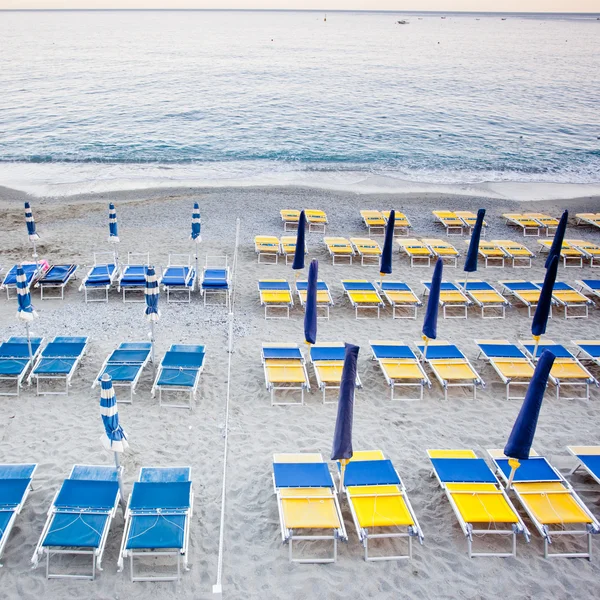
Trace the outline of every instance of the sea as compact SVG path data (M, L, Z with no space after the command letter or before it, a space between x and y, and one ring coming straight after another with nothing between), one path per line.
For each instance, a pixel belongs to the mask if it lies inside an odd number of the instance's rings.
M388 191L502 183L592 185L600 185L600 15L256 11L0 11L0 184L40 195L59 195L152 187L246 185L307 185L352 191Z

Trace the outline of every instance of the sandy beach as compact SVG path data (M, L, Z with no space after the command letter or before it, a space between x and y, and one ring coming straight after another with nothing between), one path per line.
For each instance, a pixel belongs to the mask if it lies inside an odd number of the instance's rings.
M159 408L157 399L151 399L152 367L145 369L132 405L119 405L121 421L129 436L130 448L123 456L125 490L129 493L141 466L191 465L195 498L189 553L190 569L178 583L130 583L128 566L116 572L124 518L119 511L111 529L101 572L95 582L45 579L43 565L32 571L30 561L54 494L74 463L112 464L112 455L102 450L98 390L90 387L107 354L121 341L147 341L149 327L140 304L124 303L115 288L106 303L85 304L78 287L96 251L108 251L107 204L112 200L118 211L121 260L130 252L148 252L157 270L166 265L169 253L194 253L189 236L192 202L200 202L202 221L201 265L207 255L234 256L235 218L242 220L236 278L223 567L223 597L240 599L337 598L508 599L594 599L600 597L600 539L593 539L594 559L543 559L543 542L527 518L533 541L518 540L517 558L467 558L466 543L447 500L431 474L426 448L471 448L482 458L486 448L503 448L521 403L517 400L505 401L505 389L491 367L478 359L475 338L529 340L531 322L523 306L509 307L505 320L485 320L471 307L468 320L438 319L438 339L457 343L487 383L475 399L456 390L445 403L442 389L435 381L422 402L392 402L383 376L370 360L369 339L401 340L413 345L420 337L424 308L415 320L393 320L387 306L380 319L356 320L340 285L341 278L378 279L378 265L332 265L320 232L307 234L309 257L319 259L319 276L330 284L335 302L329 321L319 321L318 341L348 341L360 346L359 374L364 386L355 397L354 450L379 448L392 460L402 477L426 538L411 561L365 563L345 498L341 503L350 540L340 545L336 565L291 565L280 535L278 511L271 480L272 456L274 452L320 452L329 459L337 406L323 403L310 367L311 391L304 406L272 407L265 386L260 352L263 341L303 342L303 310L296 304L289 320L266 320L258 300L257 279L268 277L294 278L291 266L257 264L253 241L256 234L282 235L280 208L317 208L327 211L331 235L368 235L358 212L363 208L403 210L412 222L414 237L447 237L430 212L435 208L486 210L490 237L518 240L538 254L537 238L526 238L501 218L502 212L542 211L557 217L567 207L571 217L566 235L600 243L600 230L575 226L575 212L600 211L600 197L524 202L454 194L353 194L296 187L283 188L159 189L31 200L40 238L39 255L50 262L79 263L79 277L67 290L64 300L40 300L37 289L31 297L39 315L31 331L49 340L56 335L90 335L91 344L67 396L35 396L34 387L25 387L19 397L0 397L0 462L38 462L34 487L6 545L0 572L2 598L196 599L211 598L217 570L227 376L227 313L224 307L204 307L197 292L190 305L168 304L161 294L161 319L156 327L157 357L161 357L171 343L202 343L208 350L198 398L192 410ZM600 389L592 388L590 400L556 400L553 385L549 386L533 446L565 474L575 465L566 445L599 445ZM0 265L7 271L15 262L32 259L23 214L24 193L0 187ZM545 337L573 348L571 340L600 337L598 306L591 309L589 319L565 320L557 310ZM480 261L477 276L495 285L501 279L543 280L544 259L538 256L532 269L484 268ZM415 267L395 252L393 279L405 280L420 294L433 268ZM16 315L16 301L0 295L0 339L25 332ZM600 487L580 474L568 477L596 517L600 518ZM558 279L571 283L600 273L587 265L582 269L560 267ZM449 239L463 254L458 268L444 268L444 278L453 281L462 276L466 237ZM581 548L582 539L557 543L557 548ZM488 549L498 542L476 540Z

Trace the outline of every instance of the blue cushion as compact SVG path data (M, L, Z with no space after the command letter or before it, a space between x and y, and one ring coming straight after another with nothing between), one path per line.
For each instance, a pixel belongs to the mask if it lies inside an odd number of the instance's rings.
M572 358L573 356L565 347L559 344L546 344L540 343L537 349L536 358L539 358L543 352L546 349L553 353L557 358ZM531 355L533 355L535 348L535 344L524 344L524 346Z
M80 356L85 346L85 342L59 342L54 340L45 347L42 352L42 356L47 358L58 357L71 357L76 358Z
M109 510L113 508L119 488L117 481L94 480L66 479L63 483L59 492L54 502L54 506L58 508L75 508Z
M306 281L298 281L297 280L296 285L297 290L302 291L306 291L308 288L308 282ZM327 285L324 281L320 280L317 283L317 290L320 291L326 291L329 289Z
M171 509L187 509L190 505L190 499L191 481L178 481L174 482L135 482L129 504L129 508L133 511L160 509L166 510Z
M426 359L463 359L465 355L454 345L451 344L447 345L431 345L427 346ZM418 345L419 351L424 352L424 345Z
M40 280L39 283L42 284L62 283L68 280L76 270L76 265L52 265L51 267Z
M54 515L50 528L43 541L43 546L56 547L77 547L98 548L100 544L103 531L109 519L109 514L104 514L58 513Z
M375 286L370 282L341 281L345 290L350 291L375 291Z
M19 479L23 478L28 480L32 477L36 467L36 464L0 464L0 479L9 479L14 478Z
M180 368L171 368L162 368L157 384L157 386L193 387L198 373L198 368L193 369L187 368L183 370Z
M438 477L442 483L496 483L497 481L492 471L483 458L432 458L431 461Z
M520 460L520 467L515 471L514 482L534 482L561 481L560 477L553 470L545 458L541 457L534 457L524 460ZM511 468L508 462L508 458L495 459L499 467L506 477L510 477Z
M301 359L302 355L300 349L296 347L287 348L285 347L277 348L279 347L266 347L262 349L264 359Z
M595 358L600 358L600 344L579 344L580 348L586 352L591 356Z
M600 455L578 455L579 460L597 477L600 477Z
M109 356L108 364L128 364L143 363L147 358L150 352L150 349L147 350L143 349L139 350L133 349L117 349Z
M166 468L150 467L142 467L139 478L140 482L165 482L186 481L190 480L190 467L170 467Z
M74 480L86 480L109 481L118 481L118 474L117 469L113 466L86 465L78 464L73 467L69 479Z
M373 353L377 359L396 358L416 358L415 354L409 346L405 345L378 345L376 344L371 346Z
M330 360L344 360L345 356L345 346L320 347L322 346L311 346L310 351L310 356L313 361Z
M10 507L20 504L27 489L31 481L31 478L11 478L7 479L0 479L0 507Z
M332 487L333 483L327 464L322 462L318 463L274 463L273 467L275 479L275 485L277 488L328 487Z
M600 290L600 280L593 280L586 279L582 280L582 282L591 289L596 290Z
M377 485L400 485L401 481L398 476L390 460L370 460L366 461L350 461L345 469L344 482L344 486Z
M502 284L512 291L540 291L539 286L531 282L506 282Z
M43 374L47 374L68 375L76 361L74 358L42 358L37 365L33 372L33 373L38 375Z
M16 376L20 375L27 366L29 362L28 358L19 359L5 358L0 358L0 374L8 376Z
M280 281L282 282L276 281L258 281L259 290L264 291L274 290L276 291L287 290L291 290L289 282Z
M500 344L479 344L480 349L489 357L498 358L525 358L524 354L516 345Z
M493 286L487 282L479 281L467 281L466 286L466 291L487 291L494 290ZM465 285L464 281L459 283L464 287Z
M25 340L20 342L21 338L12 338L8 341L0 344L0 358L29 358L29 346L26 338L22 338ZM31 350L34 355L36 354L41 344L42 338L31 338Z
M380 284L381 289L387 291L411 291L409 285L403 282L390 282L382 281Z
M182 352L168 351L162 359L161 364L164 367L177 367L189 369L199 369L203 365L205 353L197 352Z
M128 537L126 544L126 549L183 549L186 515L168 515L162 516L157 514L148 516L132 516Z

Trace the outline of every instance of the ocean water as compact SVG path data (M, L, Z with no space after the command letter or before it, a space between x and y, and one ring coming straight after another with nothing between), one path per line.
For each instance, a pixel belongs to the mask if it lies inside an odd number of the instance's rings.
M470 185L486 182L521 182L583 184L600 184L600 20L595 16L441 15L373 13L329 13L303 12L8 12L0 14L0 183L40 193L68 193L184 183L188 185L309 183L314 180L330 187L369 184L388 190L401 183Z

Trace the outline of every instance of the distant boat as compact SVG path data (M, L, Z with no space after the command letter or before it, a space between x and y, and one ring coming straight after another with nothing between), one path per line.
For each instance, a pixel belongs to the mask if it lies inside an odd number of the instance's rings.
M507 19L505 18L501 18L502 21L505 21Z
M324 20L325 23L327 21L327 17L325 13Z
M444 16L442 16L441 19L446 19L446 17Z
M400 20L395 23L402 25L409 24L409 22L405 20Z

